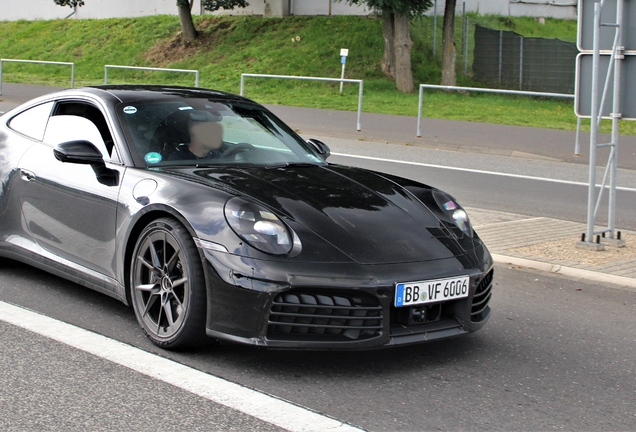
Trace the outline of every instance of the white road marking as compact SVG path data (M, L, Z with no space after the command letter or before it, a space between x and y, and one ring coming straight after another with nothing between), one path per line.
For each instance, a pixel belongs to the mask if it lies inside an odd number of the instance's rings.
M440 165L406 161L356 155L337 153L330 153L333 155L337 156L385 162L442 169L467 172L490 175L507 177L540 181L588 187L588 183L563 180L531 176L507 173L495 172L475 169L455 167ZM636 188L620 187L615 188L618 190L630 192L636 192ZM601 184L596 184L597 188L600 188ZM607 184L605 188L609 188Z
M109 338L28 310L0 301L0 320L46 337L128 368L145 375L185 390L211 401L228 407L290 431L362 431L360 429L302 407L211 375Z

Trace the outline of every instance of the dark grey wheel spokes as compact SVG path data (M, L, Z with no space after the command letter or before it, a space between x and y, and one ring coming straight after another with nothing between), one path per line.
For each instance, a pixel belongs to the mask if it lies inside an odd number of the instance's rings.
M157 229L146 236L137 252L133 283L133 292L134 300L138 305L146 328L158 338L168 338L174 335L182 326L189 306L189 285L187 263L176 239L168 232L162 229Z

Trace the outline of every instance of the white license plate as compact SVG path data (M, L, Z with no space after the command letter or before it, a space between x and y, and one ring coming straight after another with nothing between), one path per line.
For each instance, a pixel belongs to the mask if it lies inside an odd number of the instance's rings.
M417 305L455 299L464 298L469 295L469 276L457 276L457 277L415 282L397 283L395 294L395 306L397 307Z

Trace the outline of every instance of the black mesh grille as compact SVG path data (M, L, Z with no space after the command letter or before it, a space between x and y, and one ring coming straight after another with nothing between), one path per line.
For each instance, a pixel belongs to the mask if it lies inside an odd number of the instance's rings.
M482 314L487 308L492 295L493 270L491 270L482 280L478 286L473 297L473 300L471 310L471 322L478 322L483 320Z
M299 339L299 335L304 340L347 341L365 339L378 336L382 328L382 308L376 299L359 295L335 295L319 293L309 293L290 292L278 294L275 298L271 308L268 325L268 339Z

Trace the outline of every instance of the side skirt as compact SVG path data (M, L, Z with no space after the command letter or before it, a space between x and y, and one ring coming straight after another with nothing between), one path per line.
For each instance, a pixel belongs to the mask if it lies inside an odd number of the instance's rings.
M124 286L115 280L111 278L87 268L57 257L53 259L49 257L37 254L29 250L12 244L9 249L0 249L0 256L18 261L78 284L116 299L128 305Z

